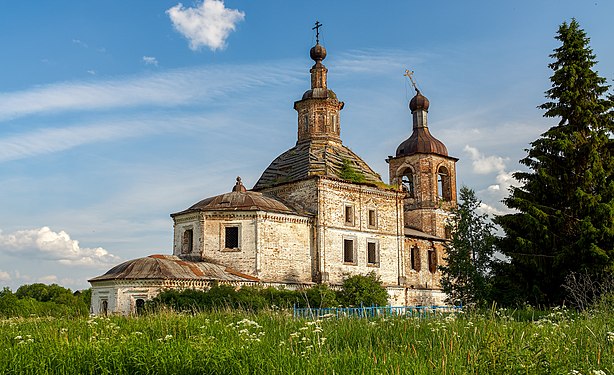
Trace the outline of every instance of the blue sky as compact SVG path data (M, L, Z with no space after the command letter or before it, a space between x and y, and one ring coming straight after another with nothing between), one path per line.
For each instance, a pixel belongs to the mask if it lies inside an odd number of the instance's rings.
M56 282L73 289L88 287L86 279L101 274L120 261L172 250L172 222L168 214L183 210L202 198L228 192L239 174L250 188L271 161L296 142L296 115L292 107L309 85L309 49L316 41L311 27L317 19L322 23L321 42L328 50L329 85L346 104L341 115L342 140L388 181L388 172L385 160L412 131L407 103L413 92L403 74L406 68L413 70L421 90L430 100L429 122L432 133L446 144L451 155L460 158L457 168L458 185L464 184L478 191L485 212L500 213L506 209L501 202L528 144L555 122L535 107L544 102L543 92L549 88L549 55L558 44L554 37L559 24L574 17L587 32L599 63L596 68L610 85L614 79L613 1L383 1L224 1L187 2L142 0L91 2L66 0L50 2L12 2L3 4L0 14L0 44L3 50L0 74L0 284L15 288L25 283Z

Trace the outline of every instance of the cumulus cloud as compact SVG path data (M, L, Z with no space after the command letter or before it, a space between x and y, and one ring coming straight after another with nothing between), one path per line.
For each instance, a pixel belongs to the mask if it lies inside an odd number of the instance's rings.
M93 248L88 248L80 247L79 241L71 239L69 235L65 231L55 232L48 227L17 231L10 234L3 234L0 230L0 251L14 255L27 256L47 260L56 261L65 265L98 266L115 264L121 259L101 247Z
M0 281L10 281L11 279L11 277L9 273L4 271L0 271Z
M499 156L492 155L488 156L483 155L477 148L466 145L463 151L469 154L472 162L473 171L478 174L486 174L491 173L496 171L500 171L505 169L505 159Z
M143 56L142 59L145 64L148 65L158 66L158 62L156 58L152 56Z
M239 10L226 8L223 1L219 0L205 0L194 8L188 7L186 8L180 3L166 11L170 18L176 30L188 39L192 50L197 50L201 47L205 46L214 51L218 49L224 49L226 45L226 40L231 32L235 30L236 24L245 18L245 13Z

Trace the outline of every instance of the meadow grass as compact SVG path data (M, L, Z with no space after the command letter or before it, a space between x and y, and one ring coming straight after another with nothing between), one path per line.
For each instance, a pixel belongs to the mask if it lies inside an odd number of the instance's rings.
M425 318L395 317L371 319L344 319L296 320L286 311L269 311L256 314L228 311L193 314L159 313L141 317L120 317L71 319L51 318L20 318L0 321L0 373L5 374L541 374L614 374L614 314L607 312L576 314L560 309L541 314L540 320L524 319L528 314L494 309L487 311Z

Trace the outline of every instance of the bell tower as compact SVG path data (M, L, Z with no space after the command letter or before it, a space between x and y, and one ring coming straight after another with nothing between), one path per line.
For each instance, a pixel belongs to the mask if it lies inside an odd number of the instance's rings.
M327 54L326 50L319 42L319 30L317 30L317 38L316 45L311 48L310 53L310 57L314 60L315 64L310 68L311 80L311 88L304 93L301 100L294 102L294 108L298 113L298 138L297 143L312 141L329 141L341 143L340 134L340 123L339 114L344 105L337 97L333 91L327 88L327 76L328 70L322 63ZM317 21L314 29L318 29L321 25Z
M440 238L448 238L446 223L449 216L449 210L457 205L455 164L458 159L449 156L446 146L429 132L427 117L430 102L415 86L416 94L410 101L409 106L412 116L413 124L411 136L398 146L395 156L388 158L390 183L401 187L405 191L404 206L404 219L405 227L409 227Z

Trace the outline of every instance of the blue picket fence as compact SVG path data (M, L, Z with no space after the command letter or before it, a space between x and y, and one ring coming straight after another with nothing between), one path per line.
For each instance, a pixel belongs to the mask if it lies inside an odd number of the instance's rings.
M439 315L458 312L462 310L462 306L382 306L335 308L298 308L294 306L293 313L294 318L316 319L327 318L364 318L387 317L397 316L416 317L421 317L425 318L432 317Z

